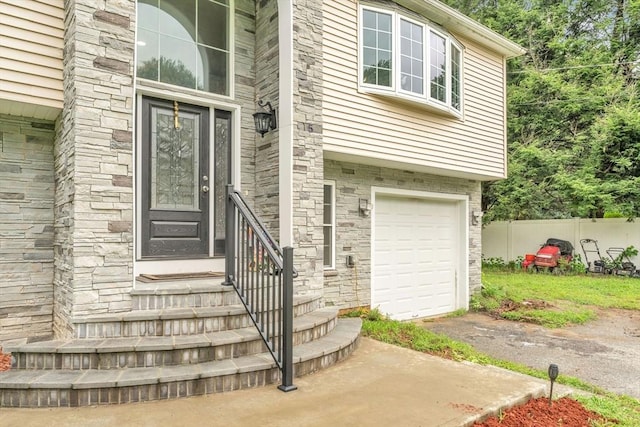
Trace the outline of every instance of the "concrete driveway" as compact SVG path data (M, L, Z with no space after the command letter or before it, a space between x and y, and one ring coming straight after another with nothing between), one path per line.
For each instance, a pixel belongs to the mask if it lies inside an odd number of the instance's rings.
M629 395L640 399L640 312L611 309L599 311L598 319L584 325L567 327L558 329L549 329L535 325L495 319L485 314L469 313L461 317L419 321L422 326L435 332L444 334L454 339L470 344L478 350L497 358L515 362L546 371L550 363L558 364L561 374L573 376L616 393Z

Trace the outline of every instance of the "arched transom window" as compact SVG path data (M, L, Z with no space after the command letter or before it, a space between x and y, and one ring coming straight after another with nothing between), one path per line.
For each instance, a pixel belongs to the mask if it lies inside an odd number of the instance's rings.
M222 95L229 95L230 85L229 69L230 65L230 9L229 0L138 0L137 29L137 77Z

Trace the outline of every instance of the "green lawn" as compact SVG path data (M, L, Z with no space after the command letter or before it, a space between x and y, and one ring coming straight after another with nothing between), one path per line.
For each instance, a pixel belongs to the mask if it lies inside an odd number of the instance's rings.
M470 305L473 310L486 311L509 320L530 322L550 327L560 327L570 324L582 324L596 317L595 308L614 308L640 310L640 279L606 275L572 275L568 276L519 272L505 272L489 270L484 272L482 277L483 287L481 293L473 296Z
M630 278L621 276L601 275L573 275L567 276L546 274L524 273L510 273L490 271L484 271L482 278L483 286L502 287L513 300L520 301L527 299L542 299L548 301L566 301L581 305L591 305L603 308L616 308L640 310L640 278Z

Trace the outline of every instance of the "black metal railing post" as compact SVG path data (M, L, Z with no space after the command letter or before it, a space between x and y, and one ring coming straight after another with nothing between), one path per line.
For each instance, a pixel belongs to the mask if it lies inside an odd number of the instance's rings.
M232 183L226 186L226 206L225 211L226 219L225 242L225 280L222 284L229 286L234 284L236 277L234 269L235 263L236 241L235 207L231 195L234 191Z
M286 393L298 389L293 383L293 344L292 340L293 336L293 247L285 247L283 250L283 295L282 312L283 336L281 352L282 364L282 383L278 388Z
M227 185L227 192L225 242L225 280L223 284L233 286L240 300L259 333L281 374L282 382L277 388L286 392L298 389L293 383L293 279L299 275L293 264L293 248L289 247L282 249L238 191L234 190L232 185Z

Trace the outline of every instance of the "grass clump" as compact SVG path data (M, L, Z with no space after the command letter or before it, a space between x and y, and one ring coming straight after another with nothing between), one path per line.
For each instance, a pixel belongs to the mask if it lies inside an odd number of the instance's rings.
M570 324L583 324L590 320L596 319L596 315L593 310L575 308L561 311L550 311L542 309L518 310L508 311L501 313L501 317L508 320L525 322L537 324L550 328L558 328L566 326Z
M595 423L595 427L607 427L611 426L626 427L634 427L640 425L640 401L631 397L612 393L589 396L578 396L574 398L581 403L588 409L599 414L609 420L616 420L602 423Z

